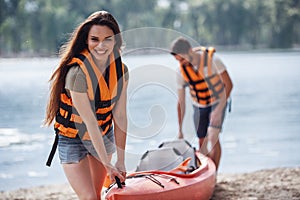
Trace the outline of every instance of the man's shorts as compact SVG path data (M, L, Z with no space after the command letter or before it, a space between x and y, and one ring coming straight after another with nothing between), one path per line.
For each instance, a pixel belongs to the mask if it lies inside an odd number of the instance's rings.
M221 124L212 126L210 123L210 116L211 112L215 109L218 104L219 103L203 108L198 107L193 105L194 111L194 123L198 138L202 138L206 137L207 133L207 130L209 126L217 128L222 129L222 126L225 116L227 105L224 108L222 113L222 117Z
M58 144L59 157L62 164L77 163L78 163L89 154L94 156L98 158L98 155L91 141L92 140L81 140L79 136L75 138L71 138L63 136L64 135L59 135ZM113 129L111 129L108 133L103 136L103 139L107 154L111 154L115 152L116 150L115 144L114 133Z

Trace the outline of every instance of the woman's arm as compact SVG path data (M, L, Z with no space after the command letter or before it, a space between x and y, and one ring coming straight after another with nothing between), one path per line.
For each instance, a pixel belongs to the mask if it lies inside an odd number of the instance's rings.
M117 159L116 168L121 172L126 172L125 165L125 150L127 131L127 122L128 124L127 115L127 95L128 79L124 84L122 90L121 95L117 103L113 113L114 128L116 145L117 147Z
M118 171L112 166L108 158L104 143L103 141L102 134L98 126L98 122L93 111L92 110L89 99L87 93L82 93L71 91L70 92L74 106L77 110L79 114L86 126L93 145L100 159L100 160L106 169L111 179L114 180L114 177L117 176L122 180L124 180L124 176L123 178Z

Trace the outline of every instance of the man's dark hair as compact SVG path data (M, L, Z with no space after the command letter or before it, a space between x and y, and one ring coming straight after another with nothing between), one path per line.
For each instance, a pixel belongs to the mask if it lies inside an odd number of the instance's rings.
M187 54L191 48L192 48L190 43L189 42L189 41L182 37L180 37L178 38L172 42L171 50L171 54L175 56L175 55L180 54Z

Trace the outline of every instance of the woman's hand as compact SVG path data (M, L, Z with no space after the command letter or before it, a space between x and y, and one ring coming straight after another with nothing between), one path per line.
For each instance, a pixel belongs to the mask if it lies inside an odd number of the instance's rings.
M126 169L124 161L117 161L115 165L116 168L123 177L126 178Z
M112 182L115 182L115 177L117 176L120 180L121 182L125 182L125 176L122 175L118 169L110 164L109 164L105 166L107 173L107 174Z

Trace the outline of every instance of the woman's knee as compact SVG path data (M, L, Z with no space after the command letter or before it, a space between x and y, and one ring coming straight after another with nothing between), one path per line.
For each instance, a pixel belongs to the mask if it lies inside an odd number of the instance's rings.
M87 192L89 193L82 194L78 196L80 200L100 200L101 198L100 199L100 194L98 195L95 193Z

